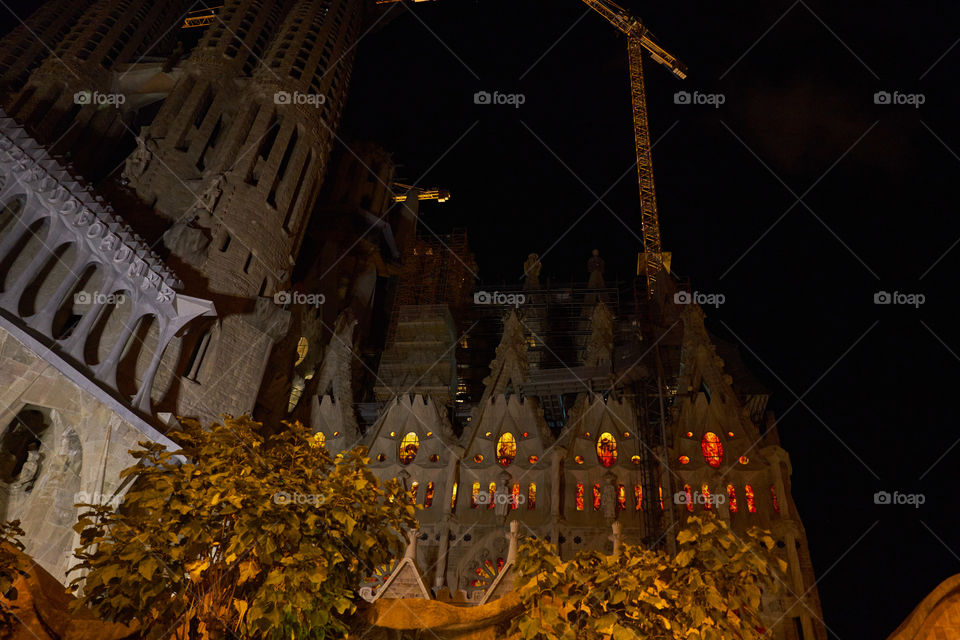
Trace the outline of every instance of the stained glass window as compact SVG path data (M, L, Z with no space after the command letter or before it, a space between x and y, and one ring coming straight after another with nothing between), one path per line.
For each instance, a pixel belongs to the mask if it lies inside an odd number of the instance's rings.
M608 467L612 466L617 460L617 442L613 434L606 432L598 437L597 446L597 454L600 461L603 466Z
M715 468L719 467L722 462L723 456L723 448L719 438L714 432L708 432L704 434L701 443L701 447L703 455L706 461L710 466Z
M488 496L487 509L494 509L495 505L496 482L490 482L488 488Z
M632 456L631 461L633 464L638 465L641 463L641 458L639 455L636 455Z
M474 462L478 464L483 462L483 455L479 453L477 453L474 457Z
M536 464L539 460L539 457L535 455L531 455L528 459L528 462L532 465Z
M601 493L600 484L596 483L593 488L593 507L594 511L599 511L601 507Z
M692 490L690 485L685 485L684 490L686 501L686 508L689 512L693 512L694 508Z
M704 483L701 488L701 493L703 497L704 503L704 507L708 510L712 508L710 497L710 493L708 485Z
M434 495L434 482L428 482L424 502L424 507L428 508L432 506Z
M740 456L738 461L741 465L745 465L749 463L749 458L746 456Z
M620 484L618 488L617 507L619 511L626 510L626 494L625 485Z
M507 466L512 463L517 453L517 444L514 435L509 432L505 432L500 437L497 444L497 461L503 466Z
M536 497L536 483L530 483L528 487L527 502L527 509L532 511L535 507Z
M451 511L455 511L457 501L458 483L454 482L452 487L451 498Z
M402 439L400 445L399 458L401 463L406 465L413 461L417 454L419 446L419 439L415 432L408 432Z
M635 504L635 510L639 511L642 509L643 493L642 486L638 484L634 486Z
M519 507L520 493L520 483L514 483L512 487L511 496L511 509L515 510Z
M478 508L479 504L478 500L480 488L480 482L474 482L472 486L471 507L474 509Z
M690 458L684 455L679 457L679 462L682 464L687 464L690 462Z
M757 512L756 508L754 492L751 485L745 485L745 493L748 510L751 513L755 513Z
M576 464L581 465L583 464L584 460L584 458L582 456L578 455L576 457L575 455L575 460Z
M659 508L662 512L664 508L663 501L663 489L661 485L658 492L659 494Z
M780 508L778 500L775 486L771 484L770 490L772 502L773 507L776 513L780 513Z
M584 511L584 487L582 483L578 483L576 487L576 493L575 497L576 501L576 507L577 511Z
M731 484L727 484L727 490L729 509L730 513L738 513L738 508L735 490L734 486Z
M419 482L415 481L411 483L410 492L413 502L415 503L417 502Z

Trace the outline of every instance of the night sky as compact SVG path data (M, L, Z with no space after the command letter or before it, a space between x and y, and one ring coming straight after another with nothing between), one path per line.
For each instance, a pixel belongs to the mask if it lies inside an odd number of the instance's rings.
M726 295L724 306L707 310L710 330L738 343L753 371L770 388L784 446L792 456L794 496L806 528L830 636L846 640L887 637L940 581L960 571L956 507L951 473L960 459L956 382L960 377L960 334L955 315L960 232L954 187L960 183L960 131L955 121L960 5L944 2L648 3L622 3L644 21L662 44L690 67L689 79L681 82L658 64L645 64L663 245L674 253L674 270L698 291ZM606 257L608 276L629 277L638 245L639 219L625 37L577 0L440 1L419 4L361 40L343 128L344 140L374 140L393 152L404 181L452 189L451 202L424 206L424 226L438 233L466 226L485 283L518 282L527 253L542 254L543 278L586 281L585 261L594 246ZM877 291L925 294L922 306L874 305ZM923 493L923 506L875 505L874 492ZM473 104L476 91L524 94L523 106ZM723 94L722 106L674 104L677 91ZM922 94L923 105L874 103L878 91Z

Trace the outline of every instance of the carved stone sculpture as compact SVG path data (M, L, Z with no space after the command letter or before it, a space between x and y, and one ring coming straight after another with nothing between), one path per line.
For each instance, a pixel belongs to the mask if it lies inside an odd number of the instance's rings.
M542 267L538 254L532 253L528 255L524 265L524 289L528 290L540 288L539 277Z

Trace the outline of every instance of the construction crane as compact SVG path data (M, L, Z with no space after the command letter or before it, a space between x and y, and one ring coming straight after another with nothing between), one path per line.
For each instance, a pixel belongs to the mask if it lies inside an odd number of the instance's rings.
M216 16L215 11L223 8L222 5L217 7L197 10L188 12L185 17L181 29L207 26L212 23Z
M653 59L666 67L678 78L685 79L688 69L675 57L655 42L647 28L624 9L610 0L583 0L583 2L600 14L627 36L633 117L641 207L641 226L644 253L638 256L637 275L645 274L648 295L652 296L657 277L664 268L669 272L671 255L662 251L651 154L651 138L647 112L642 60L643 50L648 51Z
M445 189L432 189L430 190L420 190L417 200L423 201L426 200L435 200L440 203L446 202L451 196L450 191ZM402 189L405 192L411 190L413 186L397 182L393 182L393 186L398 189ZM399 193L393 195L394 202L405 202L407 197L406 193Z

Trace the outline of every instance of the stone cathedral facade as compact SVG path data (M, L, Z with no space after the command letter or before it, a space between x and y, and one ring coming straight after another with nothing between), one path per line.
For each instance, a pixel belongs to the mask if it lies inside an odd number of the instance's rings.
M376 3L351 0L226 0L205 28L180 30L189 2L50 0L0 41L0 518L22 520L28 553L61 581L73 561L75 502L116 500L124 491L118 472L133 462L127 451L144 439L176 447L164 434L180 415L215 421L221 414L251 414L275 426L285 419L308 421L334 454L364 444L378 477L401 479L423 507L405 558L374 570L361 592L364 598L424 597L468 605L490 602L509 587L511 547L523 535L544 536L567 557L581 549L609 550L615 523L624 541L669 548L672 533L690 513L711 509L738 531L757 524L773 531L788 567L785 597L764 602L765 612L777 640L826 640L804 529L791 496L789 456L780 446L764 392L708 332L699 306L677 303L683 284L664 278L653 300L592 276L590 285L546 286L529 277L519 304L491 305L474 291L464 233L437 244L416 235L422 188L395 183L397 168L389 154L371 144L347 144L338 136L358 37L381 17ZM431 269L441 246L457 256ZM414 263L431 273L413 287Z

